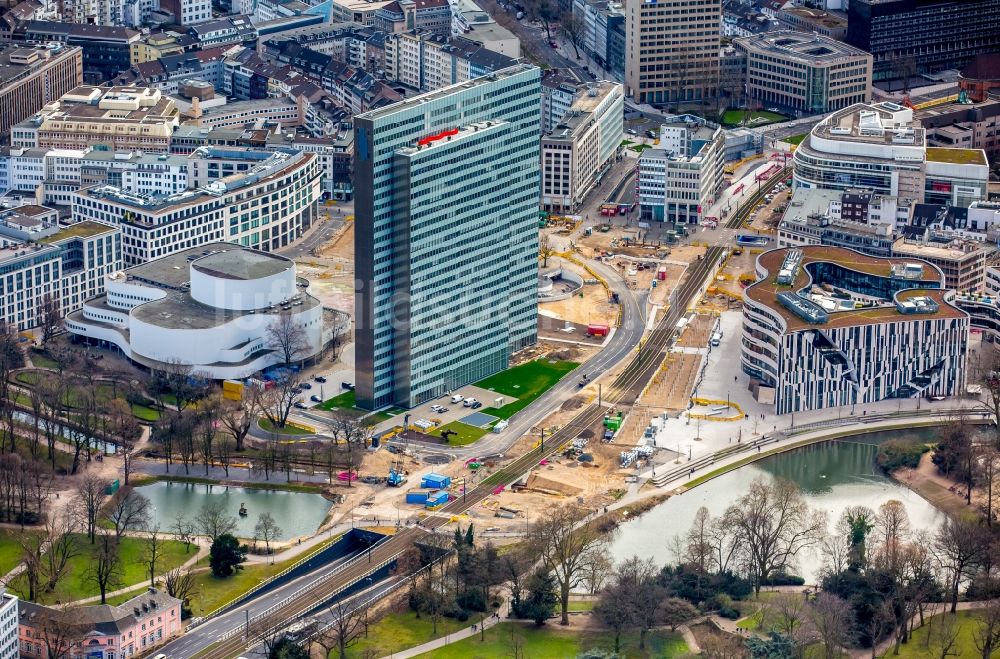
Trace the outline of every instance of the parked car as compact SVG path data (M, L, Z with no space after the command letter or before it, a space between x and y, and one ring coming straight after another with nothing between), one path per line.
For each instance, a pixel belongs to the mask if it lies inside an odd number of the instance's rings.
M470 407L475 403L477 402L475 398L471 397L468 398L465 398L464 402L463 400L463 407Z
M463 395L459 394L453 394L450 399L452 404L456 404L462 402L463 398Z
M483 406L481 402L475 401L470 406L471 409L478 409Z
M294 407L300 409L306 409L307 407L306 405L299 401L294 402Z
M343 381L342 380L341 387L348 390L352 390L355 388L353 384L349 382Z
M300 389L307 390L311 389L312 385L308 382L304 382L299 385Z
M317 382L322 383L326 383L327 379L323 376L319 375L321 376L315 376L314 379Z
M430 410L437 413L440 413L443 408L439 405L438 404L434 404L430 406Z
M647 130L646 133L647 137L651 139L655 139L657 136L656 132L653 130Z
M322 402L322 401L318 395L313 395L311 396L310 397L310 401L318 403Z
M626 132L630 135L635 136L639 135L635 129L629 129Z

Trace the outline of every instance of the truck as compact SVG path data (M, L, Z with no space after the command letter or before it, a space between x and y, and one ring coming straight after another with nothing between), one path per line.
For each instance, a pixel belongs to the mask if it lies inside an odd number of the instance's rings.
M608 325L596 324L588 324L587 329L587 335L591 337L604 337L608 336L610 329Z

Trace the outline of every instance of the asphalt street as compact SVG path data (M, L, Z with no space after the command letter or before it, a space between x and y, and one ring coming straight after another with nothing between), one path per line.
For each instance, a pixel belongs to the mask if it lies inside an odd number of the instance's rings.
M253 597L223 614L189 629L184 635L162 647L160 651L170 659L183 659L191 657L206 647L212 645L227 633L244 626L248 615L252 618L307 585L337 572L351 559L365 552L357 551L298 578L258 597Z

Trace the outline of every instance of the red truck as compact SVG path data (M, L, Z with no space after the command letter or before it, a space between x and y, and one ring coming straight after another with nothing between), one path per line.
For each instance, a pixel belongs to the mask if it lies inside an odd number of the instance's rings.
M610 330L609 326L603 325L591 324L587 326L587 335L593 337L604 337L608 335Z

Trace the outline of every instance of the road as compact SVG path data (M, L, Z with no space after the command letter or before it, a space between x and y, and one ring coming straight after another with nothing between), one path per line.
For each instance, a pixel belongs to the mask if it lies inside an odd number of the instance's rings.
M187 633L162 647L159 651L173 659L188 658L193 656L202 649L214 643L225 634L244 625L248 614L252 618L308 584L333 574L340 570L352 559L361 555L364 551L358 551L328 564L311 573L302 576L263 595L253 598L218 617L213 618L197 626L191 627Z
M344 224L344 218L353 214L353 201L339 201L333 206L328 207L317 201L317 218L313 226L298 240L275 251L283 256L292 259L309 255L315 249L321 246L331 238ZM327 211L332 215L327 220Z

